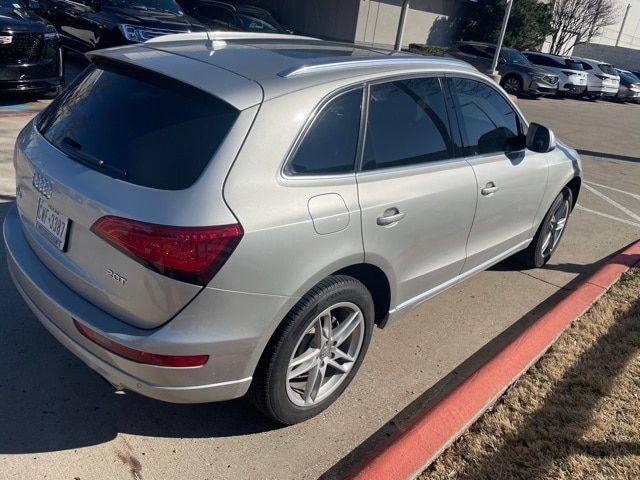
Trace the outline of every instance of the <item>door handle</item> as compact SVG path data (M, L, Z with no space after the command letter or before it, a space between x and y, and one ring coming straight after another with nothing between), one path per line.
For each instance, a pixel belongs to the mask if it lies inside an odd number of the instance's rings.
M396 208L390 208L385 211L382 216L377 218L377 224L380 226L385 226L390 225L397 222L401 220L405 217L405 213L401 212Z
M492 182L488 182L485 187L481 189L481 194L485 196L488 196L498 191L499 187L494 184L496 183Z

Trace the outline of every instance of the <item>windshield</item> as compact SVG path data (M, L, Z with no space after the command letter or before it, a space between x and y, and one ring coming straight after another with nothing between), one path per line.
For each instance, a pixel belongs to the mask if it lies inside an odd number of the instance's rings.
M566 66L572 70L576 70L583 71L584 69L581 62L570 59L566 59Z
M516 50L503 48L501 52L502 55L506 60L509 63L524 65L528 65L530 63L528 59L520 52Z
M179 5L173 0L102 0L102 5L121 8L127 8L145 10L163 11L173 13L179 15L183 15L183 12Z

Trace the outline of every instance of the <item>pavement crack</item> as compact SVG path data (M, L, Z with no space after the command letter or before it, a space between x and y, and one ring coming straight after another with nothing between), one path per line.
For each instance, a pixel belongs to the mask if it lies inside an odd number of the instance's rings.
M547 284L555 287L559 289L567 291L571 291L571 289L566 286L557 285L557 284L548 281L535 276L523 271L519 271L519 274L520 273L527 276L531 278Z

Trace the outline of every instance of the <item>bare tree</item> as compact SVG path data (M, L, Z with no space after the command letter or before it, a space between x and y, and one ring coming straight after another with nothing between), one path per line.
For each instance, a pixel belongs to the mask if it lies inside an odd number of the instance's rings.
M555 0L553 10L553 18L552 22L553 32L550 53L560 55L567 55L575 45L589 42L600 33L603 28L617 22L619 11L617 2L613 0Z

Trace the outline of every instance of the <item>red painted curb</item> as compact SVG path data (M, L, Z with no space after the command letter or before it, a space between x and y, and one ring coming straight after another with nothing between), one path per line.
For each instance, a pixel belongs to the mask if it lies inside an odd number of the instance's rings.
M450 445L504 393L531 365L537 361L571 323L585 312L624 272L640 261L640 239L612 258L590 277L520 335L432 408L419 414L405 427L347 477L352 480L388 480L413 478L438 457L440 453Z

